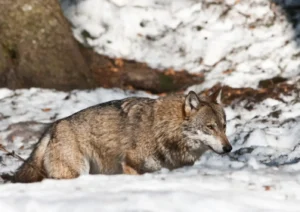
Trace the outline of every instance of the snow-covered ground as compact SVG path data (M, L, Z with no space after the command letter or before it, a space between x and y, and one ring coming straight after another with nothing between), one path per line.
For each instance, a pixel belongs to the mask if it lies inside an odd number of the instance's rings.
M258 104L254 104L251 110L246 105L246 101L234 104L226 109L228 120L228 128L227 133L233 146L233 152L228 155L221 156L211 152L206 153L193 167L186 167L172 171L163 170L157 173L140 176L127 176L123 175L113 176L83 176L78 179L57 181L49 180L28 185L16 184L5 184L0 186L0 211L74 211L201 211L273 211L299 211L300 203L300 155L300 100L296 93L289 96L282 96L282 101L268 99ZM29 154L40 133L41 122L46 123L68 115L88 106L113 99L117 99L132 95L145 96L151 96L143 92L127 92L117 89L99 89L88 91L57 92L52 90L36 89L11 91L7 89L0 89L0 103L1 107L0 122L0 129L1 143L8 149L26 158ZM0 152L0 173L14 171L21 162Z
M190 72L204 72L207 80L201 87L208 87L220 80L225 84L237 87L245 86L256 87L260 79L266 79L279 75L285 77L292 77L299 74L300 60L300 50L299 46L300 22L295 21L295 27L289 22L279 6L270 0L142 0L60 0L66 16L72 24L75 37L81 42L91 47L99 53L114 57L126 58L144 62L155 68L168 68L172 67L176 70L184 69ZM276 1L291 4L295 1ZM295 20L300 20L297 16Z

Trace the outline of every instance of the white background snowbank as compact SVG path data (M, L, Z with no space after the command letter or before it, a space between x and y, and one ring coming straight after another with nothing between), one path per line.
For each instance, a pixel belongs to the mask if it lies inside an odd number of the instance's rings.
M206 72L206 81L201 87L208 87L220 80L225 84L237 87L245 86L256 87L260 79L266 79L278 75L285 77L291 77L299 74L300 56L299 39L294 39L299 32L293 28L279 6L269 0L236 1L232 0L221 1L217 0L149 0L145 1L131 0L60 0L66 16L72 24L75 37L81 42L94 48L98 53L110 56L131 59L147 63L154 68L167 68L172 67L178 70L184 69L190 72ZM223 73L229 70L233 71L229 74Z

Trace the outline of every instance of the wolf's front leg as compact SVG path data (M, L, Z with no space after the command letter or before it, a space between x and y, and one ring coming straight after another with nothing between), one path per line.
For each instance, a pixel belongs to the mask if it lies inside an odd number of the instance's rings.
M140 174L136 171L138 170L136 170L127 164L125 163L127 162L122 162L122 164L123 174L134 175L138 175Z

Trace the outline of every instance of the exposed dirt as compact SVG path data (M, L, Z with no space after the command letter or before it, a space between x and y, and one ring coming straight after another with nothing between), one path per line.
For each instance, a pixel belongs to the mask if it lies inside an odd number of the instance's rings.
M203 82L204 78L203 74L191 74L185 71L175 71L171 69L165 70L158 70L150 68L146 64L137 62L120 59L111 59L105 56L99 55L92 50L82 47L81 51L93 75L93 79L94 79L97 85L108 88L114 87L118 87L126 89L134 89L145 90L154 93L158 93L176 91L184 90L189 86Z
M221 97L223 105L233 105L233 103L241 101L246 100L250 103L257 103L269 98L277 99L282 102L281 95L289 95L293 92L298 92L300 95L298 85L289 83L285 80L280 79L279 81L277 77L272 79L262 81L258 84L262 85L258 89L248 88L234 88L227 86L222 86L222 93ZM221 86L220 84L216 84L216 85L209 89L202 91L203 94L208 95ZM248 109L252 109L250 105Z

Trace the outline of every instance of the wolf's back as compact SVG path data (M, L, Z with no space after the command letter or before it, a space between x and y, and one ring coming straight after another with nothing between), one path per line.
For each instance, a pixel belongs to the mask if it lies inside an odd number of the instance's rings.
M30 156L17 171L14 176L14 181L17 182L27 183L40 181L44 178L47 177L44 170L43 163L44 155L50 139L50 135L49 132L46 132L38 143Z

